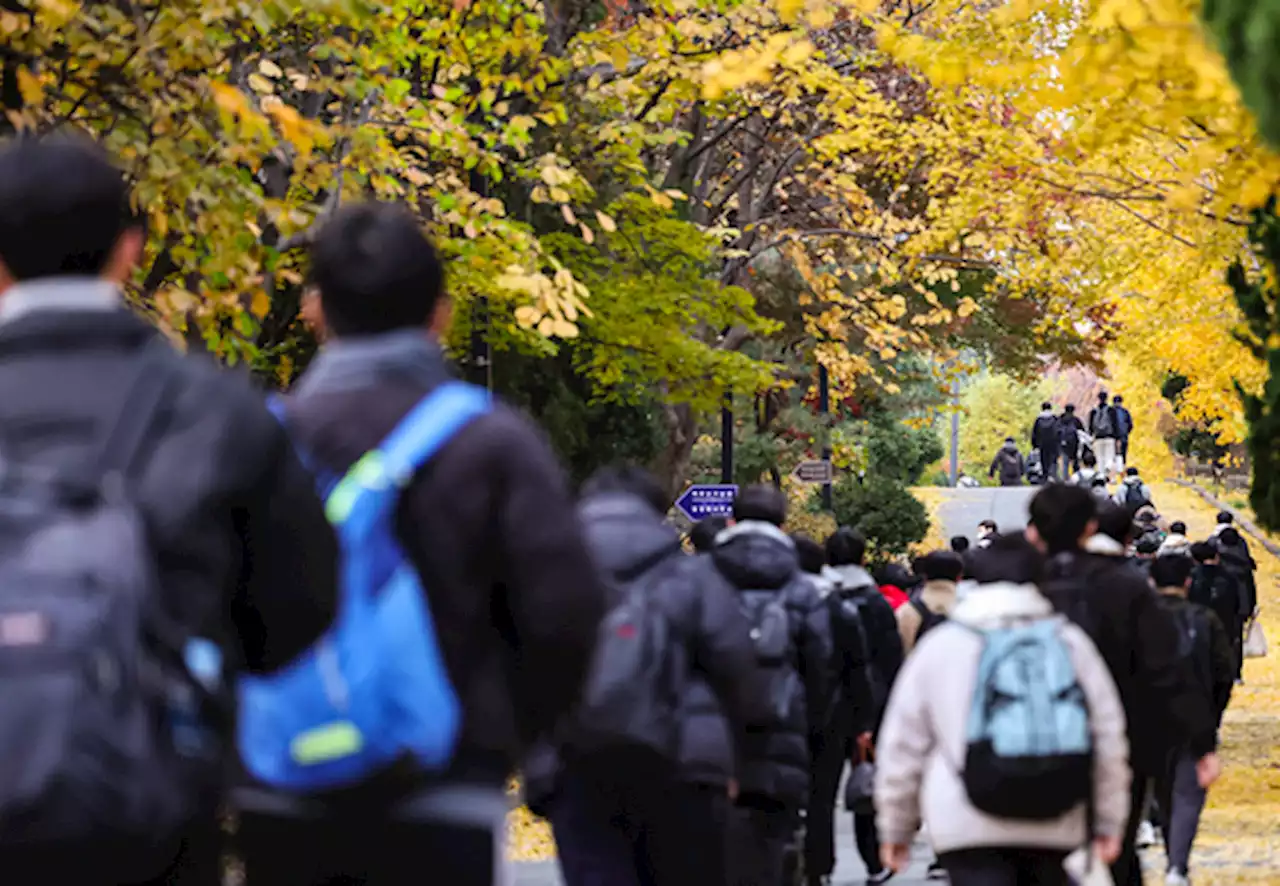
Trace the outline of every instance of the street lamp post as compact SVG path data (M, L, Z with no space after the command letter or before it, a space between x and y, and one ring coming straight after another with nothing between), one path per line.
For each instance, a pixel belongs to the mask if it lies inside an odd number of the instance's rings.
M734 431L733 400L731 391L726 391L724 395L724 403L721 413L722 446L721 459L721 483L727 485L733 483L733 459Z
M819 392L819 410L821 414L824 431L822 454L822 460L829 464L832 458L831 435L829 378L828 371L825 365L820 362L818 370ZM821 493L823 508L828 511L832 511L832 486L829 481L822 485Z

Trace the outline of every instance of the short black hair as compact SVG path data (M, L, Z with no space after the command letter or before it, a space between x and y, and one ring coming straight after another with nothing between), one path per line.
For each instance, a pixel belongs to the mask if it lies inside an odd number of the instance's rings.
M989 584L999 582L1008 582L1016 584L1039 584L1044 576L1045 558L1020 532L995 538L989 547L978 551L972 559L969 570L969 577L979 584Z
M891 561L883 565L873 573L873 577L877 584L892 586L904 591L910 590L920 583L918 577L900 563Z
M1157 588L1184 587L1191 575L1195 564L1192 558L1184 554L1166 554L1156 557L1151 566L1151 578Z
M984 519L978 524L979 528L988 528L994 531L998 531L998 525L994 520L988 519Z
M821 573L826 563L826 555L823 546L807 534L801 533L792 533L790 537L795 545L801 570L805 573L815 575Z
M828 563L834 567L849 565L862 565L865 557L867 544L865 537L857 530L847 527L840 527L826 539L825 546Z
M665 514L670 506L670 500L661 484L653 474L646 470L636 466L623 464L603 467L592 474L583 484L581 494L583 498L612 493L618 493L634 496L643 500L659 514Z
M1123 403L1123 395L1116 394L1113 398L1113 403L1118 404Z
M935 551L927 554L915 560L913 566L914 571L928 580L959 581L964 572L964 561L959 555L951 551Z
M1184 521L1175 521L1170 526L1170 533L1173 534L1185 535L1187 531L1187 527Z
M1234 516L1231 512L1223 510L1218 513L1216 519L1217 524L1226 525L1230 525L1234 523Z
M695 550L700 553L710 552L715 546L716 537L727 527L728 521L726 517L716 515L703 518L693 525L689 533L689 538Z
M780 527L785 523L787 515L787 498L781 489L769 484L754 484L744 487L735 497L733 505L733 516L736 521L761 521Z
M1160 543L1156 538L1148 537L1144 537L1138 541L1135 548L1136 552L1141 555L1153 555L1157 553L1160 547Z
M1132 516L1127 509L1111 501L1099 503L1097 510L1098 532L1103 535L1123 545L1131 541L1135 533L1135 524Z
M1075 404L1067 404L1065 407L1065 413L1074 413L1075 409Z
M1081 458L1081 462L1086 467L1093 468L1097 466L1097 460L1095 455L1092 450L1086 449Z
M952 551L959 554L963 554L969 550L971 546L971 541L965 536L959 535L950 538L950 547Z
M1233 527L1229 527L1219 532L1218 539L1221 544L1228 547L1243 546L1243 539L1237 530Z
M1047 546L1050 553L1059 553L1076 550L1090 522L1096 518L1097 502L1093 494L1083 487L1061 484L1052 484L1041 489L1030 501L1031 524Z
M440 258L412 212L403 205L367 201L342 207L320 229L311 248L311 279L318 289L327 325L337 336L374 334L403 329L425 329L443 295L444 273Z
M1126 476L1135 477L1139 475L1138 467L1128 467L1126 470Z
M64 275L96 276L104 270L124 231L141 227L141 221L132 211L129 184L103 148L82 136L60 133L44 137L19 136L0 150L0 260L16 281Z
M1215 545L1210 542L1196 542L1191 545L1190 550L1190 556L1198 563L1207 563L1219 558L1219 552Z
M1047 411L1052 411L1053 408L1052 403L1046 401L1046 402L1042 403L1042 410Z
M1105 401L1109 396L1107 391L1103 390L1099 394L1098 396L1101 401Z

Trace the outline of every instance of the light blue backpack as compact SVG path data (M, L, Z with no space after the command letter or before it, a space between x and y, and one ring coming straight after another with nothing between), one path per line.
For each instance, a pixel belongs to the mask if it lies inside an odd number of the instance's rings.
M448 381L418 404L377 448L364 455L338 482L319 473L316 479L340 545L340 603L335 625L316 645L288 667L270 675L247 675L240 680L238 742L242 759L250 774L268 786L304 794L352 785L407 755L428 771L443 768L452 758L460 725L460 707L443 662L428 605L417 573L395 538L394 521L398 497L418 469L471 420L490 410L489 394L470 385Z
M1021 625L982 632L983 644L969 719L964 781L971 802L978 809L998 817L1025 820L1050 820L1062 815L1092 796L1092 736L1088 707L1068 650L1061 634L1065 621L1059 616Z

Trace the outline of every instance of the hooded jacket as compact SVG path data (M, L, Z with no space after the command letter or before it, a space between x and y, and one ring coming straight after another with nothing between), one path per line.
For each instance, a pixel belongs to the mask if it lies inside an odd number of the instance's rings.
M909 845L922 821L927 828L936 853L983 847L1018 847L1070 851L1086 842L1086 803L1051 821L1027 821L997 818L976 809L970 802L961 777L967 744L967 729L982 648L980 632L1021 622L1055 617L1050 603L1032 586L994 584L977 587L954 609L951 620L929 632L905 663L893 691L880 738L875 788L878 829L882 843ZM1063 619L1062 635L1088 705L1094 750L1094 798L1095 830L1098 835L1117 836L1123 834L1129 810L1129 771L1125 718L1117 690L1100 655L1083 631Z
M1191 541L1186 535L1179 533L1171 533L1165 537L1157 554L1161 556L1175 554L1188 554L1191 547Z
M777 527L760 521L742 521L720 533L710 556L717 570L733 586L743 604L748 596L780 597L789 614L795 672L799 678L783 724L770 723L761 718L748 726L739 755L739 796L749 801L758 798L798 809L808 800L811 763L811 730L816 729L827 708L832 644L828 609L814 585L801 573L793 541Z
M1256 581L1255 574L1257 565L1242 537L1238 545L1225 545L1220 536L1214 540L1219 552L1221 564L1232 573L1243 586L1244 603L1248 614L1252 614L1257 605Z
M1129 475L1124 478L1113 497L1115 503L1134 512L1139 508L1149 505L1153 502L1152 492L1139 476ZM1142 504L1134 504L1130 502L1131 489L1138 489L1138 500Z
M578 512L592 560L611 583L645 582L658 599L676 635L684 640L689 672L682 699L678 750L679 774L685 781L724 786L735 773L735 748L746 732L747 724L765 715L764 695L756 679L755 653L749 638L750 625L738 605L734 590L721 576L707 557L684 555L679 534L639 497L623 494L603 494L582 501Z
M1018 450L1016 443L1006 441L993 459L988 475L994 477L998 474L1001 486L1016 486L1021 484L1025 466L1023 457Z
M1075 458L1079 451L1080 433L1084 431L1084 422L1073 412L1069 413L1065 412L1058 418L1059 439L1062 451Z

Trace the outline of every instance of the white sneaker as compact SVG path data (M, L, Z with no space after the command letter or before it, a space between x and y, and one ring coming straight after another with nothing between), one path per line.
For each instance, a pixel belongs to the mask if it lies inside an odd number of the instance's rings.
M1186 875L1175 871L1171 871L1167 873L1165 880L1165 886L1190 886L1190 881Z
M1138 848L1147 848L1156 845L1157 841L1157 837L1155 829L1151 822L1143 820L1140 824L1136 834L1135 843Z

